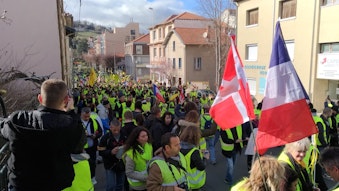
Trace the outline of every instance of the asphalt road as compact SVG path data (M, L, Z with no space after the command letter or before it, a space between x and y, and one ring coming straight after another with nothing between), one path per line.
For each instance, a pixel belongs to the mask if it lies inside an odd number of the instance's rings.
M226 170L226 162L225 158L221 153L220 144L216 145L217 165L208 165L206 169L207 174L207 178L205 186L205 190L210 191L229 191L230 187L224 181ZM248 176L247 165L247 156L243 154L237 156L235 167L234 176L234 182L236 183L244 177ZM98 183L95 186L95 191L105 191L105 172L102 164L98 164L97 166L96 179ZM282 147L278 147L273 149L268 150L266 154L271 154L269 155L277 156L281 151ZM325 180L329 188L334 186L334 182L326 178Z

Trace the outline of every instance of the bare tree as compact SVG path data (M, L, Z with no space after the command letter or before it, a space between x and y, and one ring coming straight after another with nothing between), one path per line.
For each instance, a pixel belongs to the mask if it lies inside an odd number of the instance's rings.
M168 81L170 86L171 86L175 85L173 81L173 79L175 75L175 70L173 69L172 62L168 61L164 61L160 63L158 68L156 68L152 69L160 74L160 76L165 76L165 77ZM169 59L165 59L163 60L167 60Z
M102 57L101 55L89 54L83 54L83 58L86 63L90 66L96 65L95 66L95 68L100 67L98 66L102 63L101 59L102 61Z
M210 32L215 33L208 36L210 41L213 43L215 49L216 63L216 90L219 87L222 75L222 71L224 70L225 63L228 51L230 44L229 38L227 37L229 33L234 33L234 26L230 25L229 21L230 19L230 15L235 14L234 6L233 4L233 0L195 0L198 2L200 10L202 15L213 20L213 25ZM229 9L229 14L225 16L225 11Z
M36 108L38 104L36 95L39 93L42 82L51 77L55 72L44 76L36 76L34 72L30 73L27 71L23 70L24 67L28 62L31 56L35 54L31 50L32 46L30 46L26 49L24 54L22 58L18 58L11 49L11 45L8 44L1 48L0 49L0 91L3 98L6 106L9 113L16 110L21 109L31 109Z

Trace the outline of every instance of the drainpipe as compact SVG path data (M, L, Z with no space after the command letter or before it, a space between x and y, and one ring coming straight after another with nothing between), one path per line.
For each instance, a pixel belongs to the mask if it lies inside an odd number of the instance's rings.
M315 51L318 49L314 48L319 46L317 46L319 39L319 27L320 21L321 9L320 5L316 4L318 3L318 1L314 1L313 20L312 34L311 51L310 69L309 78L310 80L308 90L310 101L313 102L313 93L311 92L312 88L312 83L314 83L314 78L312 77L312 73L314 62L316 62L317 55ZM318 19L317 23L316 24L316 19ZM317 7L319 8L317 12ZM316 34L316 36L313 35ZM317 15L315 14L317 13ZM316 39L316 43L315 41Z
M64 32L63 17L62 15L63 11L63 1L61 0L56 0L57 12L58 25L59 35L60 54L61 70L61 76L63 80L67 82L69 80L65 79L65 63L66 65L65 58L65 53L64 55L65 48L65 44L64 40L65 36Z

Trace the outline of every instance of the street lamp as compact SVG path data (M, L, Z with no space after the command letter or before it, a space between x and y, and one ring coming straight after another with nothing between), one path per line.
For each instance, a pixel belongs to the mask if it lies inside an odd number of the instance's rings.
M152 27L154 27L154 14L155 16L154 11L155 10L151 7L147 8L152 11L152 24L150 28L151 29L150 32L150 37L152 33ZM155 76L153 68L151 66L150 71L150 76L152 76L152 81L154 81L154 74ZM154 37L152 38L150 38L150 46L151 48L153 43L154 43L152 39L154 39ZM153 65L150 61L150 65L152 66ZM153 57L152 61L154 59ZM151 62L151 59L150 60Z
M152 11L152 23L151 23L153 27L154 23L154 9L151 7L147 8Z

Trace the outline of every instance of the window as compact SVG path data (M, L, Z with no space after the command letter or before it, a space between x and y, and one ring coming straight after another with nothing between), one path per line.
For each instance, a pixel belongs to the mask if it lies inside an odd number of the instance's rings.
M254 9L247 11L247 25L253 25L258 24L258 11L259 11L257 7L256 9Z
M251 45L246 45L246 60L249 61L257 61L258 49L258 48L256 44L249 44Z
M130 34L133 35L135 35L135 30L130 30Z
M173 51L175 51L175 41L173 41L172 45L173 47Z
M156 31L154 29L153 34L153 40L157 39L156 38Z
M144 54L143 53L142 47L143 49L142 45L136 45L136 54L140 55Z
M282 19L286 18L295 17L296 15L296 0L287 0L280 2L280 16Z
M172 68L175 69L176 62L175 58L173 58L172 63Z
M289 41L285 41L286 47L288 51L289 56L292 62L294 59L294 48L295 44L293 40Z
M180 58L178 58L178 68L181 69L182 67L182 59Z
M332 5L339 4L339 0L322 0L321 5L323 6L327 6Z
M202 61L201 57L196 57L198 58L194 58L194 70L201 70L201 67Z
M162 34L161 36L162 32L161 28L159 28L159 33L158 31L159 40L162 36Z
M162 48L159 48L159 57L161 57L162 53Z
M152 56L156 57L157 55L157 49L155 48L153 49L153 53L154 55Z
M339 51L339 42L334 42L336 43L325 43L320 45L321 47L320 53L338 53Z

